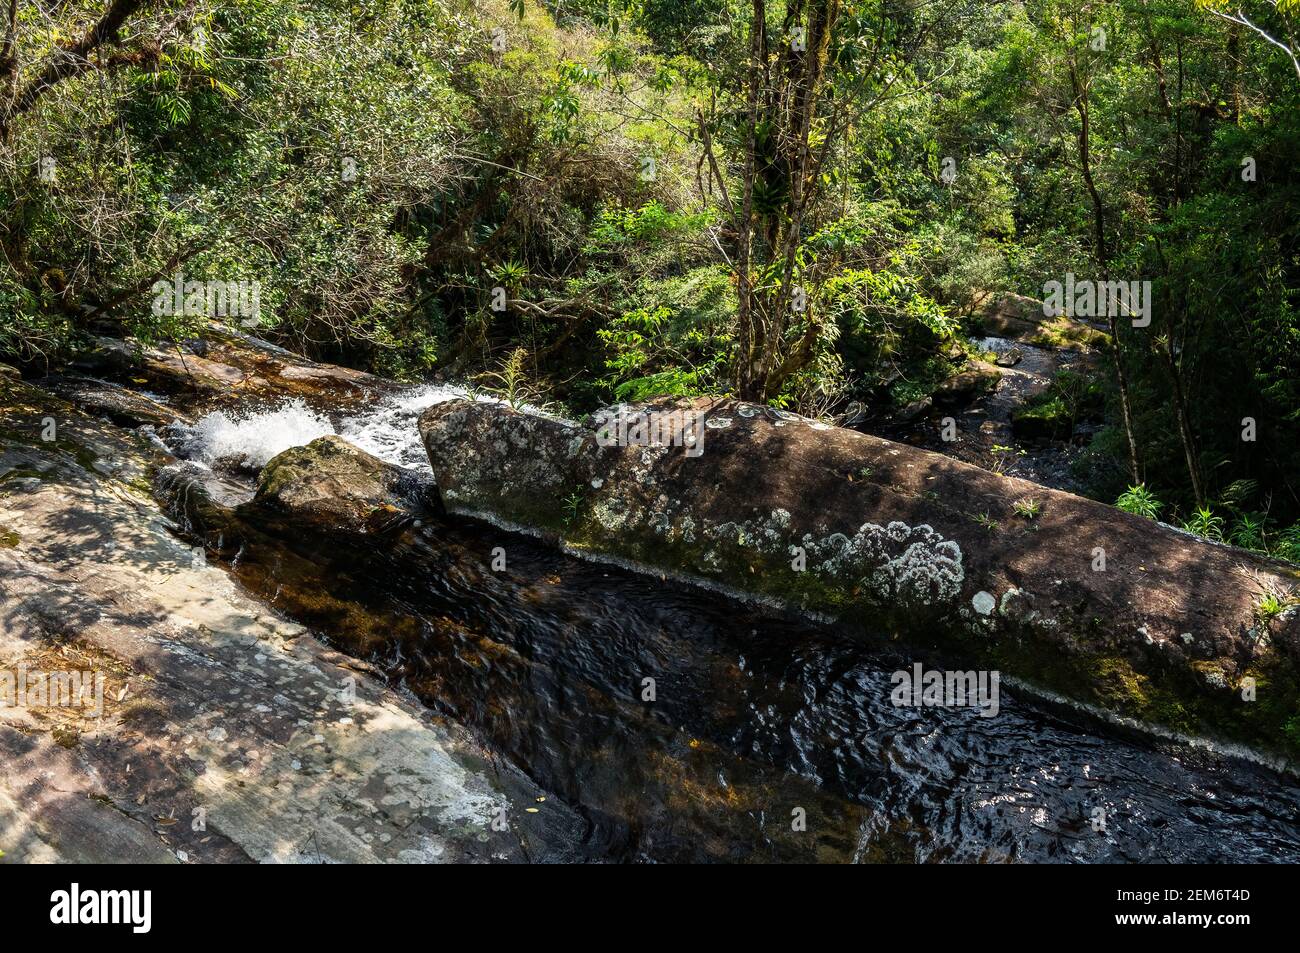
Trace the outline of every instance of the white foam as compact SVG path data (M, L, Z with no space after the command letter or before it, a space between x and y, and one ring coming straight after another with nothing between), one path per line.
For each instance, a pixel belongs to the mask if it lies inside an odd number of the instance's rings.
M220 463L258 470L273 457L286 449L307 444L321 436L337 434L361 449L389 463L428 474L432 472L418 432L417 418L426 408L449 400L470 398L485 402L502 403L494 398L474 394L461 385L418 385L383 398L364 411L341 418L336 428L329 418L295 399L272 407L246 412L214 411L190 426L179 425L170 429L178 441L180 456L211 466ZM523 412L543 413L535 407L520 407Z
M219 462L250 468L260 468L276 455L290 448L305 445L322 436L336 433L327 417L310 409L300 400L290 400L276 407L246 414L219 411L208 414L189 427L176 427L181 442L183 455L211 466Z
M389 463L431 474L426 452L421 443L416 422L420 413L429 407L446 401L473 397L469 391L459 385L419 385L386 398L366 412L345 418L340 422L338 433L355 446Z

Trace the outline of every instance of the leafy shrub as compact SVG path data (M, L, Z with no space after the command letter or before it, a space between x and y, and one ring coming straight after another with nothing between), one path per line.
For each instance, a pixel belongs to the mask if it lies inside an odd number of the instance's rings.
M1216 541L1223 541L1224 537L1223 533L1225 522L1223 518L1214 514L1209 505L1197 509L1191 518L1182 525L1184 529L1199 536Z
M1116 500L1116 506L1124 511L1151 519L1157 519L1163 505L1143 483L1131 486Z

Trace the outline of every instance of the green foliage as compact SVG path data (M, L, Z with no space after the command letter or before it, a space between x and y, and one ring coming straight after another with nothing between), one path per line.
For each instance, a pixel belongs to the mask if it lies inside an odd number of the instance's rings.
M1214 515L1210 507L1205 506L1197 509L1190 520L1183 524L1184 529L1197 535L1216 541L1223 541L1224 521L1222 517Z
M1156 520L1163 505L1144 484L1140 483L1128 488L1117 500L1115 505L1126 512Z
M528 369L530 357L526 347L517 347L504 358L496 370L484 372L476 378L476 383L483 392L506 403L512 408L517 410L527 406L541 407L547 403L543 386L535 382Z
M1300 563L1300 521L1280 533L1273 550L1273 555L1293 562Z
M1262 625L1267 625L1274 619L1295 605L1300 604L1300 600L1288 593L1268 592L1263 595L1256 605L1256 618Z
M990 302L1010 293L1034 299L1067 273L1152 281L1152 326L1119 325L1118 341L1084 322L1043 322L1031 341L1058 348L1114 345L1129 384L1142 483L1123 492L1120 505L1155 518L1163 508L1195 532L1295 560L1300 547L1300 177L1300 80L1284 50L1216 15L1238 7L1104 0L1086 11L1062 2L841 5L807 142L826 161L797 182L780 110L783 42L770 44L762 111L751 129L745 112L751 9L731 0L578 0L560 5L456 0L244 1L187 10L145 5L91 61L95 70L48 87L0 140L0 360L55 364L99 332L163 343L193 334L204 318L153 314L148 287L160 277L260 282L259 334L314 355L414 380L436 371L513 393L552 380L556 398L579 410L612 400L728 393L738 385L740 289L752 283L761 308L797 287L805 299L766 347L798 360L764 399L808 414L833 416L850 402L908 404L930 393L955 370L950 351ZM1111 353L1089 371L1061 372L1023 414L1100 429L1084 455L1094 494L1110 500L1131 482ZM37 76L58 35L82 35L102 7L83 0L40 13L20 3L18 88ZM1240 8L1285 44L1297 27L1297 0ZM1080 168L1081 100L1070 76L1086 81L1091 183ZM741 223L745 144L755 140L751 222ZM750 274L740 275L739 225L751 225ZM790 5L768 4L769 39L782 31ZM795 229L789 201L799 187L809 198ZM1175 395L1189 411L1189 447L1184 448ZM33 174L45 157L57 160L54 183ZM1106 50L1090 47L1093 25L1108 26ZM1257 421L1257 440L1240 439L1244 417ZM791 235L792 262L775 253ZM492 308L497 286L511 304Z
M1037 518L1041 514L1042 505L1040 502L1030 497L1024 497L1013 502L1013 511L1019 516L1031 521Z

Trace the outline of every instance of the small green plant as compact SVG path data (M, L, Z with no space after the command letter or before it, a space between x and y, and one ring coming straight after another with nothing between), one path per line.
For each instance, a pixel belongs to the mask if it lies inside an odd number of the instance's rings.
M1269 592L1264 595L1257 605L1255 613L1257 621L1266 625L1292 605L1296 604L1297 600L1292 597L1287 597L1277 593Z
M529 277L528 270L523 264L515 261L506 261L489 270L490 275L504 287L511 290L516 289L526 282Z
M1157 519L1163 505L1143 483L1131 486L1117 498L1116 506L1124 511L1151 519Z
M1281 532L1275 539L1272 549L1272 555L1290 561L1300 563L1300 522L1297 522L1287 529Z
M499 369L478 375L476 381L484 392L506 403L513 409L517 410L527 405L544 406L545 399L542 389L531 380L527 371L529 356L527 349L521 346L514 349L499 365Z
M1184 529L1199 536L1219 542L1223 541L1224 519L1213 513L1209 505L1197 508L1192 517L1182 525Z
M970 517L973 521L991 533L996 531L999 527L997 520L993 519L987 512Z
M562 499L561 503L564 516L564 522L566 526L572 525L577 519L585 502L583 494L579 491L575 491Z
M1005 475L1010 466L1014 461L1014 456L1024 456L1026 451L1010 446L996 444L990 449L994 455L991 471L999 475Z
M1024 497L1013 502L1013 511L1019 516L1031 521L1035 519L1040 515L1042 508L1042 504L1038 501L1030 497Z
M1257 552L1267 552L1267 546L1265 535L1265 527L1266 517L1260 513L1242 513L1238 519L1231 532L1229 539L1234 545Z

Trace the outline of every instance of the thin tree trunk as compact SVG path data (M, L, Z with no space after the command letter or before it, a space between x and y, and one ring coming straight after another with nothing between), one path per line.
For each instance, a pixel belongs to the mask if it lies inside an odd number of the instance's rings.
M739 220L736 224L738 246L737 255L738 334L735 382L738 397L748 400L762 399L762 387L757 372L757 352L761 339L755 326L754 293L750 277L753 219L753 189L756 164L756 128L758 120L758 104L765 47L764 37L766 16L764 0L753 0L752 32L747 99L747 123L743 177L744 192Z
M1158 239L1155 246L1165 278L1165 303L1167 311L1171 316L1168 326L1168 333L1160 350L1170 376L1176 419L1192 489L1198 507L1204 506L1207 501L1198 463L1198 457L1187 411L1187 403L1180 370L1173 354L1174 326L1172 300L1173 294L1170 282L1170 269L1161 244ZM1186 315L1185 289L1178 314Z
M1092 173L1090 145L1090 116L1087 86L1081 81L1076 64L1072 61L1070 65L1070 77L1074 94L1074 105L1080 120L1078 139L1081 173L1093 205L1095 255L1103 280L1107 278L1109 258L1105 234L1105 210ZM1137 444L1134 431L1129 387L1123 359L1123 351L1115 309L1108 307L1107 313L1112 342L1112 352L1120 394L1122 418L1128 444L1130 473L1135 484L1141 481Z
M1172 386L1176 417L1183 449L1194 496L1198 507L1206 505L1206 499L1197 463L1187 412L1181 377L1172 353L1172 343L1166 339L1164 347L1160 348L1168 369Z

